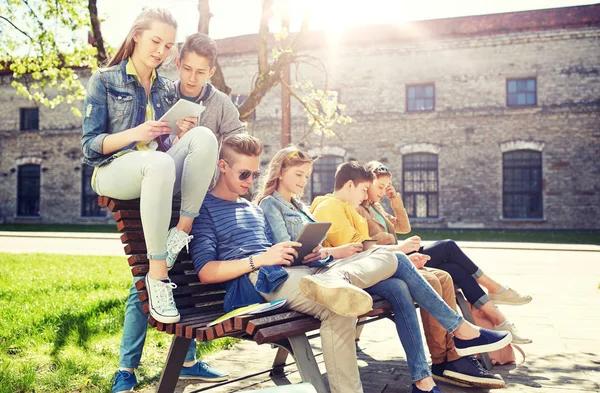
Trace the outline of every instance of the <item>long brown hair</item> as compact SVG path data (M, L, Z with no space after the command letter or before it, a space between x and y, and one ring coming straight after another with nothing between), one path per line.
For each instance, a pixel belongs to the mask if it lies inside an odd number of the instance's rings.
M136 18L130 30L125 39L116 53L110 60L107 65L107 67L113 66L130 57L135 47L134 36L146 30L150 29L152 22L161 22L169 25L176 29L177 29L177 22L168 10L161 8L145 7L142 11ZM168 56L172 56L173 52Z
M261 182L258 193L254 200L257 205L266 197L273 194L279 184L279 178L286 168L297 166L307 163L312 163L314 160L306 153L293 146L289 146L277 152L270 162L266 175Z

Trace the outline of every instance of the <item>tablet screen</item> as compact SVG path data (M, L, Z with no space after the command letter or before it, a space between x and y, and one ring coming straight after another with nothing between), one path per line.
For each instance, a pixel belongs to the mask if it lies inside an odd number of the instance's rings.
M296 249L298 253L298 257L293 261L292 266L297 266L301 265L304 258L308 255L326 238L327 232L331 226L331 222L315 222L313 223L307 223L303 228L296 241L302 244L302 246Z

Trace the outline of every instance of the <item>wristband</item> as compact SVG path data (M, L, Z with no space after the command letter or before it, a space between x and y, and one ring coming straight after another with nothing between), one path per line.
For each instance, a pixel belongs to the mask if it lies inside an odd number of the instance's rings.
M253 256L249 256L249 265L251 269L252 273L253 272L257 270L258 270L254 264L253 260Z

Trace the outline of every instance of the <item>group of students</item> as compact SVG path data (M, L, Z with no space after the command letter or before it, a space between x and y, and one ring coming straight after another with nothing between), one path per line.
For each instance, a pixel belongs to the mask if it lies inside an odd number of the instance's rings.
M497 283L478 268L453 241L447 240L424 246L416 235L398 243L396 233L410 233L410 224L399 194L392 188L390 169L375 161L364 166L354 162L343 163L336 171L334 193L316 198L309 209L299 200L312 170L313 158L293 146L275 153L253 204L244 198L258 177L262 144L258 139L245 133L232 100L207 82L214 72L217 50L214 41L202 33L189 36L175 60L181 79L174 83L158 74L157 70L173 50L177 25L169 11L147 8L138 16L124 42L106 68L96 71L88 82L84 108L82 146L85 163L95 167L91 185L98 194L124 200L139 198L150 269L145 278L151 315L159 322L176 323L179 319L168 274L182 249L188 246L198 278L204 283L223 283L226 289L225 311L253 303L285 298L290 309L310 314L321 320L321 339L331 392L362 392L356 359L355 334L356 318L372 309L372 295L380 295L392 304L396 328L407 357L414 392L439 392L433 378L461 385L503 388L503 379L484 370L473 354L498 349L512 342L529 343L493 304L526 304L532 299ZM118 370L113 381L112 393L131 391L137 383L135 369L139 366L147 329L147 317L143 312L134 281L127 301ZM300 245L294 241L306 222L325 221L333 223L324 242L305 258L301 266L290 267ZM495 323L494 331L471 325L455 312L454 283L462 289L468 300ZM173 138L169 124L158 120L178 99L190 100L206 107L199 118L186 118L176 122L181 132ZM195 342L191 344L180 377L214 382L228 378L227 374L195 359ZM413 301L419 304L433 366L429 369ZM169 229L172 195L181 191L181 209L177 225ZM386 213L380 203L384 195L390 199L394 214ZM362 240L375 239L377 244L364 251Z

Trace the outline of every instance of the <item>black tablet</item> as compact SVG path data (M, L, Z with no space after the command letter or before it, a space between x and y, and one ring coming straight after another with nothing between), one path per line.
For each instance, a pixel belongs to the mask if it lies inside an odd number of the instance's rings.
M298 251L298 257L293 261L291 266L301 266L304 258L308 255L326 238L327 232L331 226L331 222L315 222L311 223L307 223L303 228L296 241L302 244L302 246L295 249Z

